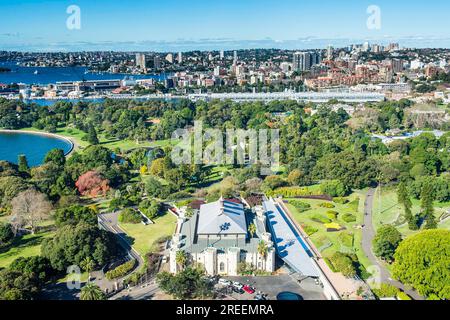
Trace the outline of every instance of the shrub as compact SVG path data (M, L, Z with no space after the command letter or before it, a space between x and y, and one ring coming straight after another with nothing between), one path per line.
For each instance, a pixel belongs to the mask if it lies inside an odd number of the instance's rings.
M162 207L161 203L158 202L154 200L150 200L146 199L139 204L139 210L144 214L150 219L154 219L161 213Z
M346 213L342 215L342 220L348 223L355 222L356 220L356 216L352 214L348 213Z
M411 297L410 297L405 293L400 291L399 293L398 291L397 298L400 300L412 300Z
M334 197L333 200L333 202L340 204L346 204L350 201L346 198L342 197Z
M331 221L330 219L324 216L319 214L315 214L315 215L311 217L311 221L312 220L316 222L326 224L326 223L330 223Z
M357 271L354 260L347 254L340 252L336 252L330 257L329 261L337 272L341 272L344 276L348 277L352 277L356 276L357 272Z
M124 210L119 214L119 222L124 223L126 223L137 224L142 222L142 217L140 213L133 209L129 208L128 208Z
M339 213L336 211L330 210L326 212L327 217L332 220L335 220L337 217Z
M133 259L123 264L112 270L108 271L105 275L108 280L113 280L119 278L120 278L126 275L134 268L136 262L137 261Z
M302 201L296 200L289 200L289 203L295 207L299 212L302 212L307 211L311 209L311 205L308 203Z
M330 208L335 208L335 207L332 203L326 202L319 204L319 206L324 208L328 208L332 209Z
M394 297L396 297L400 292L398 288L390 284L385 283L381 283L379 288L376 288L372 290L375 295L379 298Z
M306 225L302 225L302 227L305 232L308 236L310 236L317 232L318 230L319 229L312 226Z

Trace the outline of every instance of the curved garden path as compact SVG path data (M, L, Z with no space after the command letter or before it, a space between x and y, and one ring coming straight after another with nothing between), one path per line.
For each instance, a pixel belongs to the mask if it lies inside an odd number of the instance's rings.
M384 283L388 283L400 289L416 300L423 300L423 297L419 295L416 291L405 288L404 284L391 278L390 272L385 266L374 254L372 250L372 241L376 234L375 229L373 225L373 221L372 217L373 213L373 203L376 189L372 188L367 192L364 208L364 227L362 231L362 248L365 254L373 265L377 266L380 271L380 281Z

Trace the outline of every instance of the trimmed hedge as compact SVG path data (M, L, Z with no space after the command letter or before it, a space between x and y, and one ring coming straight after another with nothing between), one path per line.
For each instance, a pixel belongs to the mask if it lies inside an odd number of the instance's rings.
M356 222L356 216L352 214L348 213L344 213L346 214L343 214L341 218L342 218L342 220L348 223L355 222Z
M336 206L331 203L327 202L324 202L318 205L323 208L327 208L331 209L332 208L336 208L334 207Z
M322 195L322 194L319 188L303 187L282 187L274 190L272 190L266 191L266 196L271 197L282 196L286 198L290 198L298 196Z
M123 277L124 276L128 274L134 267L137 261L133 259L121 265L114 269L107 272L105 276L108 280L112 280Z
M319 214L315 214L315 215L311 217L311 220L316 222L325 224L333 222L330 219L324 216Z
M326 212L327 217L332 220L335 220L337 217L339 213L338 212L333 210L330 210Z
M350 201L346 198L342 197L335 197L334 199L333 197L333 202L337 203L338 204L346 204Z
M307 211L311 209L311 205L305 202L304 202L297 200L289 200L289 202L288 203L292 205L300 212L302 212Z
M318 232L318 228L313 227L308 225L302 225L302 227L306 234L309 236L313 235L314 233Z

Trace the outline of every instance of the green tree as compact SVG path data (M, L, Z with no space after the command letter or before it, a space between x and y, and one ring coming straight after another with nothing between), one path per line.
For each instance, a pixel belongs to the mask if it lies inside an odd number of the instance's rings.
M64 156L64 151L61 149L53 149L47 153L44 159L44 163L48 163L51 162L59 166L59 167L63 167L66 161L65 154Z
M437 228L437 224L436 220L434 216L434 208L433 203L435 195L433 186L430 181L426 181L422 187L421 196L421 202L422 216L425 222L425 229L433 229Z
M97 132L93 124L91 122L89 125L87 136L87 141L92 145L97 145L99 144L99 140L97 134Z
M29 171L29 167L27 159L28 158L24 155L19 155L18 158L18 169L20 173L28 173Z
M80 298L80 300L94 301L99 300L105 300L106 298L104 293L99 286L94 284L94 283L89 282L81 289Z
M4 247L8 245L9 245L14 238L14 233L11 224L4 223L0 222L0 248Z
M393 261L393 257L396 249L400 243L402 239L401 233L392 225L386 225L380 227L377 231L377 233L373 240L373 248L375 255L389 262Z
M449 266L450 256L450 230L425 230L409 237L402 241L396 251L394 257L395 261L392 269L393 273L393 277L406 284L413 286L421 294L425 296L437 296L441 299L450 299L450 270Z
M175 259L178 266L183 270L186 265L188 257L186 253L187 252L182 251L178 251L176 254L176 258Z
M268 247L266 242L262 240L263 241L260 241L257 248L257 252L264 258L266 258L268 253Z
M69 265L80 265L83 260L87 257L91 257L97 267L105 264L113 258L117 253L117 244L114 235L97 227L82 222L75 226L71 225L66 225L58 229L58 230L53 238L44 240L41 250L43 256L49 259L52 267L57 270L64 271Z
M95 263L92 259L92 258L88 256L81 261L80 265L83 270L88 273L88 282L89 282L91 277L90 274L94 268L95 267Z
M250 223L248 227L248 231L251 237L255 237L253 236L255 235L257 230L256 231L256 226L253 222L251 223Z
M417 220L415 216L413 216L412 211L412 202L410 198L409 194L407 190L406 183L402 182L399 185L397 192L398 200L399 203L403 205L405 214L405 218L408 223L409 229L412 230L416 230L418 229Z

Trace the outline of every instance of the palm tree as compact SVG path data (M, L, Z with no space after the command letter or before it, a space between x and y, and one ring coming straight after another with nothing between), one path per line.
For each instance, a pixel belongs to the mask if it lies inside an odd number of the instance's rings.
M106 298L104 292L100 289L101 288L93 283L87 283L81 290L80 300L105 300Z
M178 251L176 254L176 262L178 266L180 266L181 269L184 269L185 266L187 261L187 254L183 251Z
M91 277L90 274L94 267L95 267L95 263L94 262L90 257L86 257L86 258L82 260L80 264L83 270L87 272L88 274L88 282L89 282Z
M255 237L253 236L255 235L257 230L256 231L256 226L253 222L249 225L248 230L248 231L251 237Z
M267 255L268 251L268 247L265 241L261 240L258 245L257 250L260 255L265 259Z

